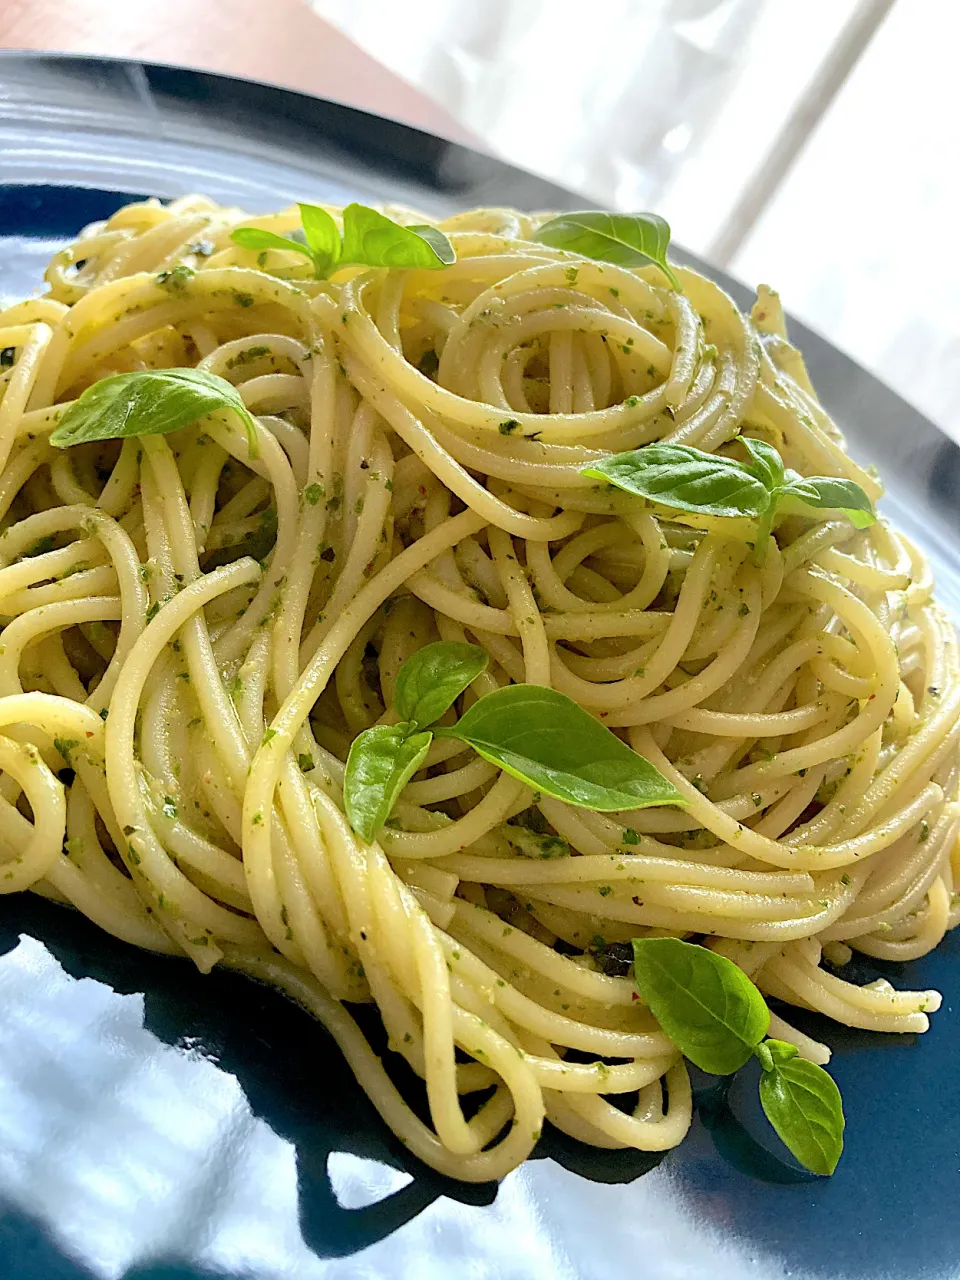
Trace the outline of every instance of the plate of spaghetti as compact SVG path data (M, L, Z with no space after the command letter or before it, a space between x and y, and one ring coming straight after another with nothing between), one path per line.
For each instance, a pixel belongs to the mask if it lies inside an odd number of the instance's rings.
M947 1102L951 1019L951 931L960 920L960 677L955 626L917 532L925 514L898 495L888 513L884 469L846 443L773 289L761 285L749 306L673 250L656 214L488 206L423 212L386 190L380 199L259 201L256 211L206 195L107 199L101 215L52 247L33 293L5 294L0 326L0 893L13 947L0 962L9 1009L0 1056L11 1061L33 981L39 1022L91 1000L158 987L184 1019L127 1031L159 1076L184 1066L243 1090L243 1023L275 1025L288 1048L268 1057L273 1104L258 1081L244 1105L276 1142L271 1106L346 1112L351 1166L332 1142L325 1148L328 1213L385 1223L325 1249L311 1236L284 1260L235 1243L184 1257L227 1274L349 1274L332 1256L370 1245L383 1275L452 1264L454 1230L483 1241L491 1213L514 1245L476 1244L485 1274L603 1274L630 1251L650 1247L662 1274L879 1276L857 1204L881 1162L929 1168L957 1143ZM61 1237L94 1274L125 1274L137 1250L108 1265L84 1250L85 1200ZM810 1231L834 1207L832 1259L768 1224L789 1216ZM29 1113L30 1084L3 1067L0 1112ZM200 1101L154 1109L150 1132L177 1132ZM64 1052L31 1036L25 1064L42 1078ZM319 1210L297 1136L301 1224ZM82 1110L61 1101L58 1134L71 1150ZM223 1124L193 1158L230 1161ZM431 1259L423 1217L439 1211L446 1241ZM912 1248L917 1275L941 1263L932 1241ZM226 1017L232 1029L197 1038L196 1018ZM74 948L119 958L77 968ZM83 1142L57 1166L90 1169ZM408 1211L410 1183L433 1190ZM15 1171L0 1186L18 1204Z

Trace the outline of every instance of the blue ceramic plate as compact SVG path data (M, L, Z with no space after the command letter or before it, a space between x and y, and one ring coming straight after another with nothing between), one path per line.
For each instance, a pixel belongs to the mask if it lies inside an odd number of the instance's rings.
M282 998L226 972L203 978L185 963L146 955L105 936L80 916L27 894L0 899L0 1277L21 1280L104 1277L303 1279L317 1277L608 1277L624 1273L650 1280L811 1278L817 1280L945 1279L960 1275L956 1206L960 1192L960 1031L954 993L960 985L960 944L949 938L936 954L909 966L858 964L863 982L882 972L896 984L940 988L947 998L929 1033L920 1039L850 1032L809 1016L802 1025L830 1043L848 1117L846 1153L830 1181L795 1173L770 1156L748 1082L725 1103L702 1088L690 1138L664 1158L587 1150L548 1129L533 1159L499 1185L459 1186L422 1167L386 1131L323 1030ZM141 193L172 197L193 189L256 209L300 199L392 198L437 211L482 203L573 208L576 198L544 182L425 134L336 105L243 81L132 63L0 54L0 303L36 289L50 252L85 224ZM960 450L890 391L810 332L794 327L816 383L862 461L877 463L891 491L884 508L934 559L941 598L960 616Z

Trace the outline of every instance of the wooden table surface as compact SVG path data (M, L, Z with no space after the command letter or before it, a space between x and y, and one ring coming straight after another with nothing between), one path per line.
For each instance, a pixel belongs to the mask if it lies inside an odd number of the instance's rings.
M0 48L113 56L176 64L261 80L332 99L393 118L468 145L480 145L448 112L371 57L333 26L315 15L302 0L0 0Z

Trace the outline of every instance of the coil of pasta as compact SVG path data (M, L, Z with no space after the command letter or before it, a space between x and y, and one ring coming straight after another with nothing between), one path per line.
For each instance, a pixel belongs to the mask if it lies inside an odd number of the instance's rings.
M230 239L238 225L288 237L301 225L297 209L255 219L197 197L127 206L53 258L46 293L0 312L0 887L68 902L113 935L143 948L233 966L288 993L328 1026L386 1123L427 1163L460 1179L498 1178L530 1154L545 1118L587 1144L657 1151L677 1145L691 1122L691 1093L684 1061L637 996L624 946L637 937L699 938L740 966L767 995L858 1028L921 1032L939 996L843 980L851 950L898 961L926 954L956 922L959 688L955 631L936 603L925 558L882 520L860 529L836 511L782 510L760 538L754 522L669 510L585 473L610 458L660 442L741 460L743 436L772 446L792 473L852 480L874 501L882 486L851 460L787 338L777 296L763 289L751 317L696 271L604 263L535 239L547 216L484 209L438 222L457 258L441 270L327 263L280 242L257 250ZM569 697L659 772L683 803L607 811L565 803L438 732L374 839L360 837L345 817L344 770L351 743L372 726L396 724L396 676L410 656L438 641L479 646L487 660L446 720L511 684L543 685ZM253 427L222 406L175 430L56 447L49 437L84 390L111 375L196 368L236 387ZM430 1124L408 1107L354 1022L349 1004L375 1001L392 1046L426 1082ZM829 1052L775 1017L777 1034L820 1063Z

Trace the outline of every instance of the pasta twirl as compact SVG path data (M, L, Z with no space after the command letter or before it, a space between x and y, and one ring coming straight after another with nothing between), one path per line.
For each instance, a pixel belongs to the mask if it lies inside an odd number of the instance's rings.
M767 995L868 1030L923 1032L940 996L844 981L850 950L897 961L926 954L956 922L960 686L955 632L936 604L924 557L892 528L784 511L765 559L721 520L688 521L583 474L608 456L661 440L728 455L738 434L772 444L795 473L853 479L874 500L881 485L851 460L788 341L777 297L764 289L749 318L709 279L677 267L678 293L654 266L633 269L581 258L532 239L544 217L488 208L439 222L457 253L445 270L343 267L322 281L295 248L246 249L229 239L243 213L194 198L126 206L52 260L46 294L0 312L0 891L30 890L75 906L114 936L155 951L189 956L204 973L223 962L280 988L326 1024L386 1122L427 1164L464 1180L499 1178L530 1154L545 1118L587 1144L661 1151L680 1142L691 1120L687 1068L636 994L623 945L635 937L699 938L740 965ZM390 720L398 671L410 655L438 639L479 644L490 660L460 706L515 681L551 686L602 720L681 792L687 806L597 813L540 794L451 738L436 738L375 842L361 841L343 815L344 760L358 733ZM172 433L54 448L50 431L85 388L112 374L194 368L232 382L254 419L254 449L238 416L221 408ZM430 1125L408 1108L349 1013L351 1002L376 1002L392 1046L426 1082ZM829 1052L776 1017L777 1034L820 1062ZM255 220L258 226L288 236L299 220L294 210Z

